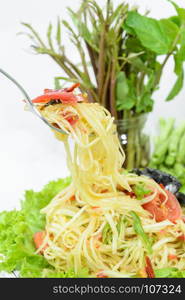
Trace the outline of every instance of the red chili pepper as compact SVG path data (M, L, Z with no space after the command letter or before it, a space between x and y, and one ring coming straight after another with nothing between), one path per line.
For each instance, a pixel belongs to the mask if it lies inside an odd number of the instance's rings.
M71 196L70 200L72 201L76 200L76 198L74 194L73 196Z
M108 191L108 189L105 189L100 192L102 193L107 193Z
M78 102L80 102L84 100L82 95L75 95L72 91L80 85L79 83L76 83L69 88L56 90L46 89L44 90L44 94L37 97L32 100L32 103L47 103L52 100L60 100L62 103L67 104L74 104Z
M176 260L178 258L177 255L171 254L169 254L168 257L169 260Z
M135 193L133 192L124 191L126 192L124 193L132 198L136 197L135 196Z
M159 184L159 186L163 189L165 189L165 186L163 184Z
M150 258L147 256L145 257L146 265L145 270L147 274L148 278L155 278L155 275L152 265Z

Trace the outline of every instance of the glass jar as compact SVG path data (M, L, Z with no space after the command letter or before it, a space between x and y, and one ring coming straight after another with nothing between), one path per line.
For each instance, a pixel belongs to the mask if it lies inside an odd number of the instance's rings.
M137 116L133 116L127 119L117 120L115 121L117 126L118 136L122 147L124 151L126 156L125 160L124 165L123 167L129 170L131 170L134 168L142 168L147 166L149 162L150 154L150 140L149 136L146 132L146 122L148 118L148 114L142 114Z

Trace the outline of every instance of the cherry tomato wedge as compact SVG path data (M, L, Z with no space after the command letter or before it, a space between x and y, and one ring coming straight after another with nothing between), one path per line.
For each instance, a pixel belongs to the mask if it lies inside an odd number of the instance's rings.
M69 104L75 104L75 103L83 101L84 99L82 95L75 95L73 92L75 88L79 87L80 83L76 83L71 86L71 87L63 89L55 90L50 89L46 89L44 90L44 94L37 97L32 100L32 103L47 103L52 100L59 100L62 102L60 103Z
M166 202L165 196L161 193L159 192L153 200L149 202L142 205L144 209L150 212L157 222L159 222L163 221L167 219L171 221L172 222L174 222L182 217L182 212L181 207L178 201L174 195L169 191L165 189L164 188L165 194L166 192L168 198Z

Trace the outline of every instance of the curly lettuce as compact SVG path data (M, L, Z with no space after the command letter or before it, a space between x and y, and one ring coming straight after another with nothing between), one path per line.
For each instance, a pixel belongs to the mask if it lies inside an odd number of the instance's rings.
M70 178L65 178L50 182L39 193L32 190L26 191L24 199L21 203L21 210L4 211L0 213L0 271L12 272L13 270L18 270L21 277L25 277L38 278L43 277L52 278L63 278L84 277L88 277L88 270L82 270L79 274L75 274L73 270L62 273L57 273L55 269L51 266L43 256L35 253L35 247L33 241L33 236L35 232L44 230L45 224L45 215L41 214L40 210L48 204L57 193L70 184L71 180Z

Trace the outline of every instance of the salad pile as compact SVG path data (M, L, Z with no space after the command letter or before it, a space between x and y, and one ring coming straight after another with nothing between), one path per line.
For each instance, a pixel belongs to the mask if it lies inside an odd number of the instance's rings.
M55 195L70 184L71 180L68 176L68 178L62 179L48 183L39 193L32 190L25 191L25 199L21 202L21 210L4 211L0 213L0 258L0 271L5 271L9 273L15 271L19 271L19 276L27 278L85 278L90 277L87 269L83 269L77 274L72 270L65 272L56 273L54 269L41 254L36 254L36 250L33 237L35 233L43 230L45 226L45 215L40 213L41 209L46 206ZM161 269L155 270L155 276L159 278L165 278L169 277L174 278L185 278L185 271L180 271L175 268L163 268Z

